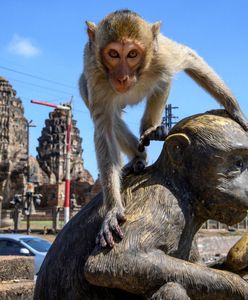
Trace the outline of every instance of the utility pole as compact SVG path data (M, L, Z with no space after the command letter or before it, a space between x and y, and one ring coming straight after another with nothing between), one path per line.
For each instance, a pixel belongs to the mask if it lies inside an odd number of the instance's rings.
M29 158L29 154L30 138L30 128L32 127L36 127L36 126L33 122L33 120L29 120L31 121L27 121L27 182L30 182L30 169Z
M36 126L33 122L33 120L29 120L31 121L27 121L27 179L26 192L24 198L25 199L24 204L24 211L26 215L27 225L27 234L30 234L31 230L30 229L30 217L32 212L33 200L34 187L32 181L31 183L30 174L30 169L29 156L30 136L30 128L32 127L36 127ZM17 214L17 218L16 222L18 225L19 219L18 221L19 215L18 213ZM18 211L19 212L18 206L17 208L17 213Z
M176 122L173 122L173 119L178 119L178 116L174 116L172 111L173 109L177 109L180 107L174 106L174 108L171 104L167 104L169 105L166 105L165 110L165 115L162 120L162 126L163 124L166 128L168 133L170 131L174 124L176 124Z
M67 126L66 145L66 167L65 186L65 194L64 213L64 224L65 224L69 221L70 215L70 180L71 182L70 175L70 171L71 151L71 139L72 119L72 114L71 110L72 109L68 110L67 121Z
M57 109L66 110L67 112L67 125L66 146L66 164L65 185L65 191L64 212L64 224L65 224L69 221L70 209L70 170L71 150L71 139L72 119L72 111L71 102L70 100L70 104L62 105L58 105L52 104L48 102L39 101L35 100L31 100L31 103L47 106L52 107Z

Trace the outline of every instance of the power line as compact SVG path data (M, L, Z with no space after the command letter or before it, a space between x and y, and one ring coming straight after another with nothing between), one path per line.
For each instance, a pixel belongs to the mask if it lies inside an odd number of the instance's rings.
M58 90L53 88L40 85L24 81L17 79L15 79L10 77L8 78L12 81L15 81L20 83L25 84L36 87L43 89L57 92L62 93L67 95L71 93L69 92Z
M19 74L33 78L47 82L55 84L66 87L74 89L76 88L76 86L72 86L62 83L42 77L29 73L24 72L10 68L4 66L0 66L0 68L5 70Z

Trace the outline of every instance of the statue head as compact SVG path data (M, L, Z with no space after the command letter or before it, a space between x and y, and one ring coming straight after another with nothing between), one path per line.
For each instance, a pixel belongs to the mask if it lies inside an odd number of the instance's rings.
M245 217L248 206L248 134L240 125L230 118L226 112L222 110L216 110L186 118L177 124L172 130L166 139L164 151L164 163L168 162L169 173L178 188L180 191L180 184L187 186L196 214L204 219L215 219L230 225L238 222Z

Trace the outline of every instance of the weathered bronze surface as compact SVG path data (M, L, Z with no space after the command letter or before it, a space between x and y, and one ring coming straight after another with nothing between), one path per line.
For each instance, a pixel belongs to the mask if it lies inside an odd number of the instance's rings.
M122 241L117 240L114 248L100 249L95 246L95 237L102 223L106 211L100 194L81 210L64 228L57 237L44 262L38 277L34 300L71 299L75 300L134 299L212 299L238 299L248 299L248 284L240 276L230 272L208 268L200 262L195 239L195 235L203 223L210 218L231 225L240 221L245 217L248 206L248 134L234 121L227 116L224 111L219 110L186 118L174 127L167 138L160 156L156 163L146 169L141 175L135 176L130 175L123 180L123 190L122 194L126 209L127 220L122 226L124 237Z

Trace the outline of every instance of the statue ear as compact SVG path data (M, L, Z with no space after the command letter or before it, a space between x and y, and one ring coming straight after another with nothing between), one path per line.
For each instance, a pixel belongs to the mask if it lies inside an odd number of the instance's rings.
M166 150L169 156L169 157L174 164L180 165L180 163L182 163L184 155L184 153L186 149L190 144L191 143L190 140L186 134L181 133L177 133L168 136L165 141L166 141Z
M95 39L95 34L97 27L98 26L94 23L89 21L86 21L87 29L87 31L90 42L93 42Z

